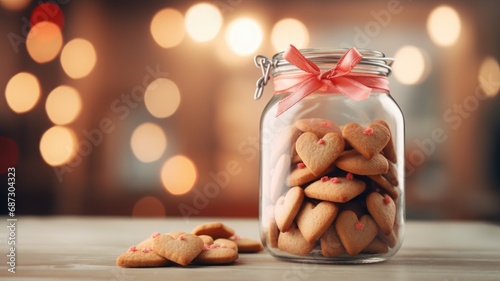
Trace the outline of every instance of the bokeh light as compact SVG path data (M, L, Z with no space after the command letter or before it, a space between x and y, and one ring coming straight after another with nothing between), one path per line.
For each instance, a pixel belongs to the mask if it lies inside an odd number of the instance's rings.
M146 163L153 162L159 159L163 154L167 146L167 138L162 128L154 123L147 122L140 125L133 131L130 144L133 152L137 159L142 162Z
M0 5L4 7L6 9L14 11L23 9L27 7L30 2L30 0L0 0Z
M182 14L178 11L174 9L169 8L158 11L154 16L151 22L150 29L153 38L157 44L164 48L169 48L177 46L182 41L185 36L184 22L184 18Z
M45 63L53 60L59 53L61 49L63 42L63 37L59 26L54 23L50 22L40 22L32 27L29 32L26 39L26 47L29 54L33 60L39 63Z
M85 77L92 71L96 63L97 59L96 53L93 45L88 41L84 39L78 38L70 41L71 42L66 43L61 53L60 61L63 69L67 75L74 79L77 79Z
M164 78L158 78L151 83L147 88L145 92L144 101L147 109L154 117L159 118L165 118L174 114L179 106L181 97L179 90L176 84L172 81L168 79Z
M485 94L491 97L495 96L498 94L500 87L500 67L498 62L495 58L491 57L486 57L482 62L480 68L478 78L480 85L481 89L483 90Z
M46 163L52 166L59 166L64 164L68 162L76 155L77 151L77 139L75 134L73 130L67 127L61 126L53 126L46 131L42 136L40 142L40 146L39 146L42 157Z
M75 88L63 85L56 88L48 95L45 106L47 114L49 118L54 124L61 125L67 124L73 121L80 113L82 106L81 98L78 92Z
M429 16L427 22L427 30L433 42L438 45L443 46L450 46L454 44L458 39L460 35L461 29L461 23L460 18L456 10L451 7L447 6L439 6L432 11Z
M179 195L184 194L190 191L193 187L197 179L197 169L195 165L192 160L187 157L183 155L177 155L168 159L163 165L161 169L161 178L163 185L168 192L175 195Z
M192 39L198 42L205 42L213 39L218 33L222 25L222 16L218 8L212 4L204 3L199 3L189 8L185 16L185 27L188 34Z
M46 21L54 23L62 29L64 25L64 16L62 10L54 3L46 2L42 3L35 8L31 14L30 18L30 22L32 26L33 26L40 22L46 22Z
M226 33L226 41L230 49L235 53L239 55L246 55L250 54L254 52L259 48L261 44L263 39L263 35L262 30L260 26L255 20L248 18L239 18L232 22L228 27Z
M400 82L404 84L411 85L419 83L423 81L426 77L429 71L429 66L423 53L420 49L414 46L409 46L409 45L401 48L396 52L395 57L395 61L393 67L393 72L396 79Z
M20 72L12 77L7 84L5 91L5 94L7 103L12 110L17 113L24 113L30 111L37 103L40 97L40 93L41 91L39 82L37 78L32 74L25 72Z
M12 139L8 137L2 136L0 136L0 174L2 174L6 173L9 167L13 167L17 164L19 155L19 148L16 142Z
M162 202L158 199L152 196L145 196L140 199L134 204L132 212L132 217L165 217L166 213L165 208Z
M300 21L296 19L290 18L286 18L281 20L275 24L272 30L271 37L271 41L274 48L277 52L283 51L291 44L298 48L304 48L308 45L309 41L309 33L307 27Z

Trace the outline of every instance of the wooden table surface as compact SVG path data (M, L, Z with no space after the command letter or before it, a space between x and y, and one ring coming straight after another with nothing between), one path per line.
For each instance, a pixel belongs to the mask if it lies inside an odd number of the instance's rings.
M9 272L7 263L9 228L4 226L0 228L0 247L1 253L0 280L96 280L119 281L154 280L328 280L423 280L448 281L479 280L500 280L500 226L483 222L434 222L412 221L407 222L404 243L398 254L388 261L376 264L354 265L324 265L287 262L276 259L265 252L254 254L240 254L239 260L235 264L228 266L200 266L130 269L121 268L115 265L116 257L127 250L129 246L142 240L153 232L182 231L189 232L198 224L211 221L221 221L235 229L239 235L259 239L258 220L248 219L160 219L106 218L96 217L19 217L15 223L16 263L15 273ZM7 218L3 218L4 224L9 225Z

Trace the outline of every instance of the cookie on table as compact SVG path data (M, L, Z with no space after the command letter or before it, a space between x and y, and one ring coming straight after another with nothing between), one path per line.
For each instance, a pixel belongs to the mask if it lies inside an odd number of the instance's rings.
M192 232L192 234L199 235L206 235L210 236L214 239L223 238L228 238L234 235L235 231L231 228L220 222L210 222L212 223L207 223L201 224L194 228Z
M134 246L131 246L128 251L122 254L117 258L116 263L119 266L128 268L147 267L160 267L168 265L170 262L168 260L154 252L151 247L147 247L139 249Z
M200 253L192 262L196 264L211 265L221 265L230 264L234 262L238 259L238 253L236 250L229 248L224 245L218 245L214 243L210 245L205 244L202 251Z
M204 245L203 240L196 235L192 234L183 234L175 238L169 235L163 234L153 238L153 248L154 252L164 258L183 266L187 265L198 256L203 249Z
M261 251L264 249L261 243L260 242L249 238L241 237L239 235L235 235L230 238L230 239L236 243L238 250L239 253L256 253Z

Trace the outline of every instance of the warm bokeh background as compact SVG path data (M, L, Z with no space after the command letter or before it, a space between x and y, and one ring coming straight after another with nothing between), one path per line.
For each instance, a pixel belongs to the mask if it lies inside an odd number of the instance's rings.
M0 193L4 199L8 188L6 169L13 166L16 170L16 214L24 215L225 216L257 217L258 213L258 123L261 112L272 92L270 85L260 101L253 101L254 86L261 72L253 65L253 56L260 53L269 57L292 43L298 47L352 47L377 49L397 59L390 80L393 95L405 113L407 156L407 217L423 219L500 219L500 170L500 99L497 95L500 85L499 1L416 1L406 0L358 1L260 1L240 0L186 1L114 1L54 0L50 1L0 0L0 173Z

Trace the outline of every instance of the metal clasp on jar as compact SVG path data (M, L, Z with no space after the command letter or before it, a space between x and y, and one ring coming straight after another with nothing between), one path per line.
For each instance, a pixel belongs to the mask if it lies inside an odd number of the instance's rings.
M260 68L262 72L262 76L257 80L256 85L256 89L254 93L254 98L255 100L259 100L261 98L264 88L267 84L270 79L270 72L272 67L275 67L276 61L269 60L268 58L262 55L256 55L254 58L254 62L258 69L259 68Z

